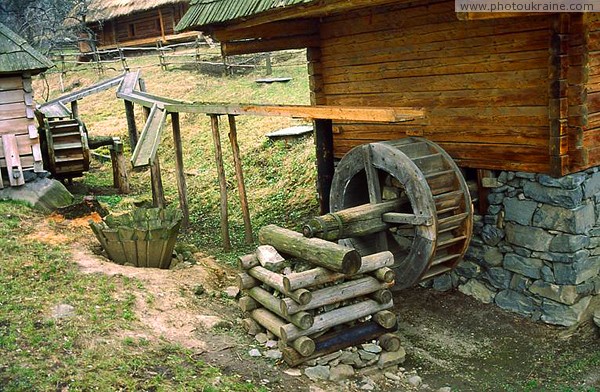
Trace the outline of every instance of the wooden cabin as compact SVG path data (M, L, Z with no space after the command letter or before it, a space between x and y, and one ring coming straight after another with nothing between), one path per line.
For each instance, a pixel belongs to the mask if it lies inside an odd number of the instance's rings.
M97 49L110 49L119 46L134 46L154 44L159 40L163 43L192 41L198 37L197 32L176 34L175 27L187 10L189 0L154 0L150 1L118 0L92 0L88 5L84 18L86 26L92 33ZM85 53L93 49L87 41L81 41L80 50Z
M395 156L407 156L420 167L444 154L415 155L411 143L421 146L433 141L443 148L467 175L477 175L481 218L474 222L472 242L470 231L443 227L434 243L436 253L463 237L469 246L461 267L449 273L421 275L432 287L447 290L453 287L486 303L494 302L500 307L546 323L570 326L578 324L600 307L600 289L597 283L600 275L600 103L600 13L491 13L456 14L454 0L280 0L191 0L189 10L177 26L178 30L202 29L220 41L224 55L306 48L312 105L423 108L425 118L399 124L378 124L355 121L315 121L318 183L322 211L326 200L331 200L331 211L379 201L381 171L372 171L374 148L405 145L408 152L381 158L378 167L401 166ZM435 195L436 222L465 221L454 205L446 204L444 185L459 182L444 170L418 176ZM404 139L354 150L339 162L336 175L332 177L334 163L332 157L341 158L359 144ZM380 247L386 242L366 237L350 244ZM400 277L415 264L403 264L409 258L396 260ZM444 255L430 263L433 268L444 267ZM412 214L423 212L411 201ZM443 239L449 230L455 238ZM406 171L392 175L398 180ZM427 139L405 139L413 135ZM428 193L418 191L415 197Z
M353 123L334 123L334 155L339 158L354 146L372 141L396 139L408 136L421 136L440 144L462 167L547 173L558 176L600 165L600 148L596 144L600 134L600 72L593 67L600 61L600 14L482 14L458 15L454 9L454 1L421 0L327 1L290 0L279 2L284 6L270 7L265 0L252 7L242 7L234 0L192 0L190 9L178 26L179 30L200 29L211 32L221 43L226 55L297 48L308 48L311 94L313 104L339 105L424 107L427 114L426 120L405 125L376 126Z
M43 171L43 165L37 128L34 116L35 103L33 99L32 82L31 77L53 66L50 61L34 49L22 38L0 23L0 133L1 137L0 146L0 170L11 186L17 186L25 183L23 170L32 170L38 172ZM4 181L0 180L0 189Z

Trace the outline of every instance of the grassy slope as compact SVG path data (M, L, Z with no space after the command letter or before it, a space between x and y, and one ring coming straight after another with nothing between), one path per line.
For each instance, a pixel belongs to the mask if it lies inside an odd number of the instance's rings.
M317 202L315 187L314 152L312 138L289 144L267 142L265 134L284 127L306 123L288 118L237 116L238 135L254 232L266 224L273 223L290 227L299 227L303 218L316 212ZM226 117L221 119L221 141L223 148L228 186L229 207L232 241L235 249L233 254L221 254L220 247L219 191L209 119L206 115L182 114L182 127L185 171L189 173L187 182L192 222L192 228L185 241L224 260L233 261L236 255L247 250L243 244L243 225L229 142L227 136L228 128ZM261 70L249 75L224 78L218 75L210 76L192 71L173 68L166 72L153 65L157 61L153 56L144 57L128 62L131 68L141 67L148 91L160 95L194 101L208 102L294 104L309 104L309 95L304 53L300 52L291 57L275 58L274 76L290 76L294 79L288 83L258 84L253 81L261 75ZM114 89L80 101L81 115L92 135L112 135L127 139L127 131L122 102L114 98ZM177 197L172 140L168 124L159 153L163 172L163 182L168 200L176 205ZM109 198L114 209L130 209L130 199L149 198L149 172L132 173L134 194L119 204L119 198ZM63 80L65 87L75 84L88 85L100 78L92 70L68 73ZM112 179L109 164L86 175L85 182L95 186L110 186ZM59 95L59 76L54 74L47 79L53 96ZM137 108L138 128L142 127L142 112ZM116 75L117 71L107 71L104 77ZM45 87L38 83L40 89Z
M142 339L116 338L115 331L136 330L137 322L133 309L135 297L122 293L139 282L123 276L83 275L71 261L66 247L46 245L27 235L42 218L25 207L5 202L0 204L0 247L3 257L0 266L0 391L38 391L143 390L166 391L176 390L233 391L250 391L256 388L235 378L222 376L218 370L195 358L193 352L168 343L155 343ZM68 318L58 319L51 317L53 308L62 302L75 307L75 316Z

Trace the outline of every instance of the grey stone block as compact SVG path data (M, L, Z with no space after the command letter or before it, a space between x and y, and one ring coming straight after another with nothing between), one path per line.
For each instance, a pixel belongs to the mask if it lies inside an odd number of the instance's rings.
M502 193L490 193L488 196L488 200L489 204L493 205L498 204L502 204L502 202L504 198L504 194Z
M527 182L523 189L525 196L539 202L545 203L561 207L570 208L574 208L580 205L583 199L583 192L581 188L571 189L564 189L544 186L536 182Z
M487 280L492 286L498 289L509 289L513 273L503 268L494 267L489 269L483 274L483 278Z
M600 173L598 172L592 174L583 184L584 196L585 198L589 198L600 192Z
M524 276L536 279L541 279L541 269L544 265L543 261L539 259L529 258L524 257L514 254L506 254L504 260L504 268L508 270Z
M548 205L543 205L534 213L533 220L533 225L542 228L561 231L573 234L584 234L594 226L595 220L594 203L588 203L573 209L569 209Z
M482 240L483 238L484 243L490 246L494 246L498 244L505 236L505 231L495 226L487 224L483 228L481 234Z
M549 283L555 283L555 278L553 270L549 267L549 266L545 265L541 268L541 272L542 278L543 280Z
M582 235L560 234L553 238L550 244L549 250L552 252L574 252L586 248L590 243L590 237Z
M433 279L433 286L432 286L434 290L443 292L449 290L453 288L452 278L449 274L445 274L440 276Z
M496 295L495 299L495 303L500 307L504 309L524 315L531 315L536 309L533 299L525 295L512 290L503 290Z
M8 187L0 190L0 200L8 200L21 201L38 210L49 213L54 211L59 208L69 206L73 201L73 195L67 190L63 184L58 181L46 178L42 178L31 182L28 182L21 186L15 187Z
M534 201L528 200L520 200L517 198L505 198L503 202L505 211L505 220L515 222L527 226L531 225L534 212L537 209L538 203Z
M498 248L492 247L488 249L487 249L483 255L483 260L487 266L492 267L494 267L501 266L503 261L504 255L500 251Z
M572 190L577 188L581 186L588 177L583 173L575 173L558 178L554 178L544 174L540 174L537 178L539 183L545 186Z
M568 305L573 305L579 297L576 286L572 285L566 285L562 286L545 282L541 280L538 280L533 282L529 289L532 293L548 299Z
M514 245L537 251L547 251L553 238L553 236L543 229L535 227L525 226L510 222L505 225L506 241Z
M590 303L592 297L583 297L580 301L573 305L569 306L547 299L544 300L542 306L542 312L541 320L550 324L560 325L568 327L578 324L582 321Z
M540 252L533 252L531 257L538 258L549 261L555 262L568 263L572 263L581 261L586 259L591 255L590 251L586 249L584 249L571 253Z
M555 263L553 265L556 283L559 284L576 285L584 282L589 279L596 277L600 271L600 257L594 256L571 264Z
M464 260L457 266L456 270L458 274L468 278L472 278L478 276L481 272L481 267L477 264L473 262L469 261L464 261Z
M515 176L518 178L533 180L534 180L536 175L534 173L522 172L515 172Z
M466 295L472 296L479 301L487 304L493 302L496 292L487 287L486 285L479 281L475 279L471 279L466 283L458 287L459 291Z
M513 276L510 283L510 289L520 292L522 292L526 290L531 284L531 280L528 278L520 274L513 274Z

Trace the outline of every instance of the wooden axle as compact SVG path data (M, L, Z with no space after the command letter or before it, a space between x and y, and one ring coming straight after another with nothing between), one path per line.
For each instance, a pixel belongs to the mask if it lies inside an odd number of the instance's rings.
M331 270L349 275L355 274L361 267L361 258L359 254L356 250L339 245L335 243L316 238L306 238L299 233L273 225L269 225L262 228L259 232L259 240L261 244L267 244L271 245L281 252L300 258Z

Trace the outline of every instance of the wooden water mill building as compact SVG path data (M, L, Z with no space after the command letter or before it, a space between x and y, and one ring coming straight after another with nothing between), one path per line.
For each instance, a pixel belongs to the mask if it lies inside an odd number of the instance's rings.
M475 218L471 246L455 272L425 275L436 289L445 290L457 285L460 290L481 300L551 324L576 325L598 307L600 287L600 231L597 200L600 193L600 148L597 143L600 132L600 13L547 14L456 14L453 1L354 0L286 0L282 1L193 0L177 29L209 32L221 42L224 55L302 48L307 50L312 105L389 106L424 108L425 118L399 124L379 124L343 121L323 121L315 126L320 175L333 170L333 158L340 159L353 148L367 143L396 140L394 147L410 158L425 174L420 178L433 192L434 222L459 215L441 197L460 182L448 163L429 171L423 169L444 153L424 146L431 141L443 149L466 175L478 181L479 216ZM374 175L343 167L349 179L330 192L331 176L319 175L321 196L330 198L333 211L374 199L368 195L357 196ZM382 182L385 172L393 174L383 161L374 173ZM452 240L439 235L433 249ZM462 225L461 234L470 238L470 231ZM444 228L452 234L456 225ZM456 259L446 266L456 267Z
M152 45L159 41L163 43L192 41L198 37L197 32L175 33L175 27L187 10L189 0L154 0L150 1L116 0L93 0L88 4L83 16L86 26L91 31L98 50L112 49L118 46L131 46ZM81 41L80 49L83 53L92 50L88 41ZM75 10L74 13L82 13L82 10Z
M33 48L22 38L0 23L0 133L1 137L0 148L0 171L11 186L17 186L25 183L23 171L30 170L37 172L43 171L43 164L37 127L34 114L35 106L33 94L31 77L53 66L51 62ZM4 182L0 179L0 189Z

